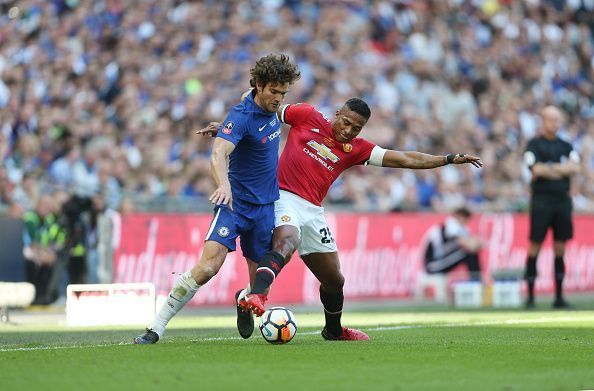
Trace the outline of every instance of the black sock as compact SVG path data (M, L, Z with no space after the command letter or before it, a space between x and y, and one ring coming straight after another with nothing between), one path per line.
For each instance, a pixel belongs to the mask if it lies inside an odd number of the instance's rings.
M480 265L478 255L477 253L472 253L468 255L464 258L464 260L468 267L470 278L472 281L476 281L480 282L481 280L481 276Z
M268 251L260 262L257 270L254 285L250 293L259 294L263 294L270 286L283 267L285 262L284 256L276 251Z
M565 268L563 256L556 256L554 260L555 276L556 299L562 299L562 285L565 273Z
M320 298L324 308L325 319L326 323L325 327L328 332L336 336L340 335L342 332L341 320L344 298L343 291L335 293L331 293L324 291L320 286Z
M529 256L527 260L525 277L528 285L528 298L532 301L534 298L534 290L535 280L537 275L536 262L537 257Z

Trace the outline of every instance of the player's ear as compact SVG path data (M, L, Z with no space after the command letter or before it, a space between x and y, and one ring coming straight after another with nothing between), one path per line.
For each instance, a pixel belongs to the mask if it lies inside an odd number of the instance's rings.
M256 93L258 94L262 93L262 92L264 89L265 88L265 84L258 82L256 84Z
M335 115L337 119L340 113L340 110L337 110L335 114Z

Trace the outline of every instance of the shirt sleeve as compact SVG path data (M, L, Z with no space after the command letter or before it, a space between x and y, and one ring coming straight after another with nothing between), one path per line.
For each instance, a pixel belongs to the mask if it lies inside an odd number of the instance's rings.
M304 121L314 111L314 107L308 104L300 103L295 104L289 104L284 106L281 111L281 122L291 125L297 125Z
M445 236L448 238L464 237L470 235L466 227L462 225L459 221L452 217L448 217L444 223L445 231Z
M531 140L528 144L524 153L524 162L530 169L538 162L542 160L536 147L536 144L534 140Z
M376 145L373 143L361 138L358 138L352 141L358 143L357 148L359 152L359 156L357 162L358 165L366 164L370 161L371 154Z
M579 164L581 161L579 154L576 150L574 150L572 145L570 144L572 143L567 143L567 154L569 161L573 162L574 163Z
M224 122L217 134L217 137L224 139L231 142L235 145L242 139L247 132L247 127L245 115L239 112L233 111L227 116Z

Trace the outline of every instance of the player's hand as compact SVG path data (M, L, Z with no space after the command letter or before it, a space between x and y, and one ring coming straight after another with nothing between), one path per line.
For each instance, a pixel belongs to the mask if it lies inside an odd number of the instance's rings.
M480 168L483 166L483 162L481 161L480 157L475 156L466 154L456 154L453 160L453 164L464 164L469 163L478 168Z
M194 133L204 136L214 137L217 135L218 131L222 124L218 122L210 122L208 126L197 131Z
M218 205L227 205L233 211L232 204L232 193L230 187L226 186L219 186L212 194L209 199L213 204Z

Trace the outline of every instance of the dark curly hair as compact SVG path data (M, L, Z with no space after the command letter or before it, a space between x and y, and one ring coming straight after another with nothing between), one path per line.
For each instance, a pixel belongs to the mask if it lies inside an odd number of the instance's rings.
M250 73L251 77L250 82L251 87L256 87L256 83L265 86L269 83L287 83L291 84L295 81L300 78L300 73L297 68L297 66L289 61L289 56L282 54L277 55L273 54L268 55L260 58L252 69L250 69Z

